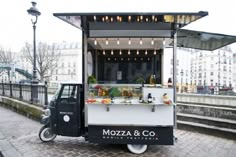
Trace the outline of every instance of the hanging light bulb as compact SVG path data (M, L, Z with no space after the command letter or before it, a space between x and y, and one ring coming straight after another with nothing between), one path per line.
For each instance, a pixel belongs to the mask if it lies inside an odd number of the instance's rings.
M145 52L145 55L147 55L147 49Z
M151 58L148 58L148 62L150 59Z
M156 50L154 50L154 55L156 55Z
M140 38L140 45L142 45L143 41L142 43L142 38Z
M140 20L142 21L143 20L143 16L140 16Z
M105 50L103 50L103 55L105 55Z
M128 55L130 55L130 50L128 50Z
M94 43L94 45L97 45L97 40L95 38Z
M120 59L123 61L123 58Z
M122 52L121 49L119 54L122 55Z
M117 40L117 45L119 45L120 44L119 37Z
M130 59L131 58L128 58L128 62Z
M105 44L108 45L109 43L107 39L106 38Z
M152 16L152 21L156 20L155 19L155 16L153 14Z
M94 21L96 21L96 16L94 16Z
M141 61L143 61L143 58L141 58Z
M162 43L163 45L164 48L165 46L165 38L164 38Z
M107 59L110 61L110 58Z
M151 45L154 45L154 40L152 38Z
M111 51L111 55L113 55L114 54L112 49Z
M131 45L131 41L129 37L129 39L128 44Z
M136 61L136 58L133 59Z
M139 50L137 50L137 55L139 55Z
M113 17L111 17L111 22L113 22Z
M130 23L131 19L131 16L128 16L128 20Z

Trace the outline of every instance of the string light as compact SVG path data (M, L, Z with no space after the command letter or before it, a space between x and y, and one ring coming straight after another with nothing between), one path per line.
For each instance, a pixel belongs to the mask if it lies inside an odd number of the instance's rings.
M128 55L130 55L130 50L128 50Z
M154 50L154 55L156 55L156 50Z

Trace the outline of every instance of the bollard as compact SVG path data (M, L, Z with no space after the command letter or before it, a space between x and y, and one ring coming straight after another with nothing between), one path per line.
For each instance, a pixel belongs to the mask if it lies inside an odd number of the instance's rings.
M2 82L2 95L5 95L4 86L3 79Z
M48 89L47 82L46 80L45 83L45 88L44 86L45 90L44 88L45 100L45 106L48 106L48 92L47 87Z
M20 91L19 96L20 100L24 99L23 98L22 91L22 85L20 81L19 86L19 93Z
M10 97L14 96L13 95L12 90L12 82L10 80Z

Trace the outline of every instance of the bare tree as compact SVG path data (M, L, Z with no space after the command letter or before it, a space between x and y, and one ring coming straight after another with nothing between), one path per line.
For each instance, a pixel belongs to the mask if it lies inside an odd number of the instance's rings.
M2 65L0 69L0 76L4 74L6 71L7 73L9 82L10 80L10 72L11 68L8 66L12 66L10 65L14 64L15 58L15 53L10 50L6 50L1 47L0 48L0 62Z
M60 51L58 47L57 48L55 44L50 45L46 43L40 42L37 44L36 57L36 69L40 77L40 82L44 81L47 76L46 76L50 70L51 75L55 69L60 56ZM23 56L23 57L27 59L27 61L31 63L33 68L33 47L31 44L27 43L25 43L25 45L22 50Z

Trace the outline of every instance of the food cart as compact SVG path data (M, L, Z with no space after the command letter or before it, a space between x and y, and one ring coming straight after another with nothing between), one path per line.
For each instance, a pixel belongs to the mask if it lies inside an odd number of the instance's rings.
M56 135L69 136L83 136L90 142L98 143L121 144L127 144L128 148L131 152L139 154L145 152L148 145L173 145L175 140L174 135L174 129L176 122L175 114L176 90L176 48L178 44L189 46L183 39L177 42L177 32L183 27L207 15L207 12L198 12L196 13L55 13L54 16L82 30L82 41L83 63L82 84L64 84L49 107L51 111L51 116L57 117L48 122L40 132L41 141L49 141L55 138ZM173 85L164 86L164 83L168 80L163 80L164 70L166 65L163 64L164 47L173 47ZM70 108L64 97L65 90L70 93L77 93L76 103L71 103ZM44 138L43 134L48 131L55 135L49 138ZM182 38L191 34L184 30L180 32Z

